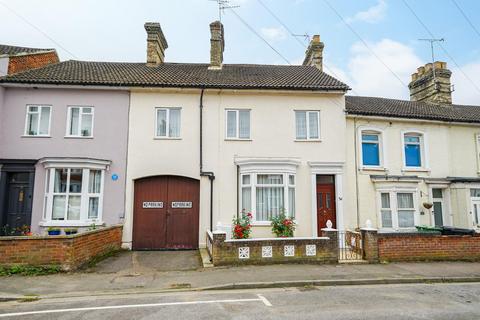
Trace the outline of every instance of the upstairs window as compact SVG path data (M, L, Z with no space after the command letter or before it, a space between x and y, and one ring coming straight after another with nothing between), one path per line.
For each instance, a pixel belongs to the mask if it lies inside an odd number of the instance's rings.
M295 111L296 131L296 140L320 140L320 111Z
M28 105L27 108L26 120L25 133L26 136L49 136L50 132L50 124L51 106L32 105Z
M381 165L381 159L380 152L381 148L380 144L381 136L378 132L367 132L363 131L361 135L362 141L361 140L362 148L362 164L365 166L377 166L377 167Z
M181 108L156 108L156 125L155 138L180 138L181 114Z
M420 168L424 166L424 142L423 135L418 133L406 133L403 138L404 146L404 150L405 166L407 167Z
M250 139L250 110L226 110L226 139Z
M93 137L93 121L94 111L93 107L78 107L68 107L68 113L67 136L72 137Z

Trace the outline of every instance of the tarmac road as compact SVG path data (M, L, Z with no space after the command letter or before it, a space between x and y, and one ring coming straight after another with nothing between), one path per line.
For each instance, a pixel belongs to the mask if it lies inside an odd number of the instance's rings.
M152 294L108 295L58 299L48 299L31 302L0 302L0 319L113 319L117 320L128 319L287 319L434 319L480 319L480 283L450 284L369 285L358 286L318 287L278 289L266 289L183 292Z

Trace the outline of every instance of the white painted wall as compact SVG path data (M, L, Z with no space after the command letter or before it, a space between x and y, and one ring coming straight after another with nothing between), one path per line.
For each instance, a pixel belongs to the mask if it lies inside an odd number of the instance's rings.
M204 171L213 171L216 176L214 188L214 226L219 222L229 225L237 210L237 170L234 160L236 156L247 157L273 157L282 158L295 157L301 161L297 169L296 206L298 225L296 236L312 236L312 190L310 161L345 163L345 134L344 97L339 93L314 93L239 91L206 90L204 97ZM133 193L133 183L135 179L157 175L181 175L201 180L200 218L200 244L204 244L205 232L209 225L210 195L209 178L199 176L199 108L200 90L159 90L133 90L131 95L127 181L126 215L124 233L124 241L126 246L131 243L132 235ZM155 107L181 107L181 139L175 140L154 139ZM225 136L225 108L251 108L251 141L226 141ZM314 110L321 110L321 141L311 142L295 142L295 109ZM271 236L270 227L259 227L254 227L253 236Z
M0 76L4 76L7 75L8 72L9 58L8 56L2 56L4 57L0 57Z
M345 193L348 194L345 212L352 213L346 216L346 227L363 226L366 220L370 218L375 226L380 226L377 199L375 192L382 184L375 185L371 180L370 175L416 176L420 177L421 182L412 184L418 190L418 197L417 201L419 206L417 220L419 224L431 225L433 221L433 214L420 205L425 202L431 202L430 189L433 183L427 184L424 180L440 179L450 177L461 177L478 178L477 148L475 139L475 135L480 133L480 126L451 124L438 122L410 121L391 119L380 120L369 118L359 117L355 120L350 116L347 120L347 162L346 169L348 181L352 182L346 186ZM358 139L355 147L355 131L359 137L358 128L380 128L384 133L383 137L386 157L385 170L370 170L362 169L360 154L361 143ZM424 132L426 137L426 149L429 170L423 172L403 171L402 142L402 131L419 130ZM455 226L464 227L472 227L470 212L469 189L473 185L457 184L450 184L447 205L451 210L451 221ZM395 186L413 186L408 183L390 182L389 184ZM358 186L355 182L356 178L355 158L358 162ZM358 212L357 207L356 192L358 192ZM357 222L357 211L360 215Z

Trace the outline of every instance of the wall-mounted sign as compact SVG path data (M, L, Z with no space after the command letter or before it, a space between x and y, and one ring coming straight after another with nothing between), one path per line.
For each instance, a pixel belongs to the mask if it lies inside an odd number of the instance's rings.
M147 209L163 208L164 207L164 203L162 202L143 202L142 204L142 208Z
M172 202L171 206L173 207L171 208L192 208L192 202Z

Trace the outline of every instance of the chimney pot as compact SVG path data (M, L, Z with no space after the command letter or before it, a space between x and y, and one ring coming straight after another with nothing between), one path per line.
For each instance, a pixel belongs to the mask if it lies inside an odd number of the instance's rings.
M320 71L323 71L323 55L324 43L320 41L320 35L314 35L306 51L305 56L303 63L304 66L313 66L317 67Z
M210 58L210 65L209 69L221 69L223 64L224 41L224 29L223 24L219 21L215 21L210 24L211 38L210 43L211 41Z
M147 65L151 66L155 66L160 64L164 62L165 51L168 47L168 44L165 38L161 28L160 24L156 22L147 22L144 26L147 33Z

